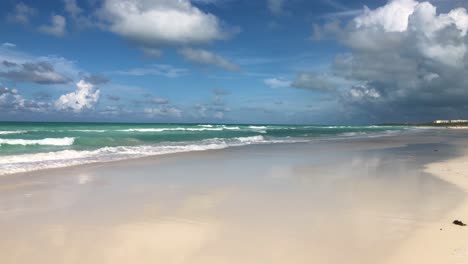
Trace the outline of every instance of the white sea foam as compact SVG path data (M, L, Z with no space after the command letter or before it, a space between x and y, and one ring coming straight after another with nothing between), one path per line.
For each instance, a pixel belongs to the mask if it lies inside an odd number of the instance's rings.
M264 130L268 128L265 126L249 126L250 129L259 130Z
M361 136L366 135L369 133L363 132L347 132L343 133L340 135L348 137Z
M87 133L85 132L94 133L102 133L110 131L108 130L91 130L81 129L83 130L78 129L76 130L70 130L68 131L77 132L83 132Z
M192 128L188 127L184 128L185 127L165 128L134 128L130 129L118 130L116 131L123 132L155 132L176 131L188 131L192 132L203 131L213 131L234 130L240 130L240 127L234 126L235 127L227 126L223 126L219 127L196 127Z
M47 138L35 140L17 139L0 139L0 145L4 144L9 145L41 145L62 146L68 146L73 144L75 139L76 138L69 137L65 137L63 138Z
M254 143L265 142L265 138L262 136L253 136L249 137L240 137L235 139L243 143L250 144Z
M222 126L223 129L230 130L240 130L241 128L237 126Z
M4 135L15 134L20 134L25 133L28 131L19 130L17 131L0 131L0 135Z
M0 175L32 171L51 168L58 168L71 166L90 163L112 161L156 155L170 154L183 152L200 151L222 149L233 146L240 146L254 144L283 143L293 143L298 141L293 139L273 140L268 140L261 136L253 136L251 137L241 137L229 139L214 138L195 142L170 143L154 145L131 146L105 147L98 149L85 151L67 150L52 152L4 156L0 156Z

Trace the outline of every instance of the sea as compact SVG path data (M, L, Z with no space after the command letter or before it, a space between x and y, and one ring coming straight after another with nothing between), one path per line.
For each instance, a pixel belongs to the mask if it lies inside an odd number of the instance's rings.
M104 162L175 153L212 150L256 144L277 144L307 142L318 140L341 139L360 137L375 137L386 136L412 129L404 126L331 126L275 125L230 124L134 124L112 123L34 123L0 122L0 175L34 171L43 169L64 167L97 162Z

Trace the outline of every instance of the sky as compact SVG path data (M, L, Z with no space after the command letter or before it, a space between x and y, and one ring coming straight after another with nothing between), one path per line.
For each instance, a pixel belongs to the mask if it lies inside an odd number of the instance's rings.
M127 0L3 0L0 4L0 121L154 122L316 124L368 124L398 122L424 122L439 119L468 119L468 13L468 0L434 0L429 2L412 0Z

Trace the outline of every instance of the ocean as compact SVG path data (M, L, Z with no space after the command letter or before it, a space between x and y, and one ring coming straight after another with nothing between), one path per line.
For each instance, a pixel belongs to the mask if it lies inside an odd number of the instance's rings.
M0 126L0 175L32 171L42 169L64 167L88 163L112 161L126 159L183 152L210 150L254 144L272 144L304 142L334 138L365 137L383 136L409 130L411 128L398 126L313 126L291 125L244 125L222 124L137 124L97 123L16 123L2 122Z

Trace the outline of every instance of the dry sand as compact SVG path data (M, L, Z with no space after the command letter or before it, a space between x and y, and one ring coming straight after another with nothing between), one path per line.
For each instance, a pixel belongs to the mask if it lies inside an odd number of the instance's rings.
M419 263L429 264L433 263L458 264L464 264L468 263L468 226L459 226L452 223L455 220L460 220L468 225L468 200L466 197L457 207L446 214L439 220L435 222L421 223L407 241L403 242L401 246L393 256L389 258L388 263L410 264ZM468 142L465 140L458 140L452 144L457 144L460 149L464 151L464 155L453 159L428 164L425 168L425 171L460 188L468 194Z

